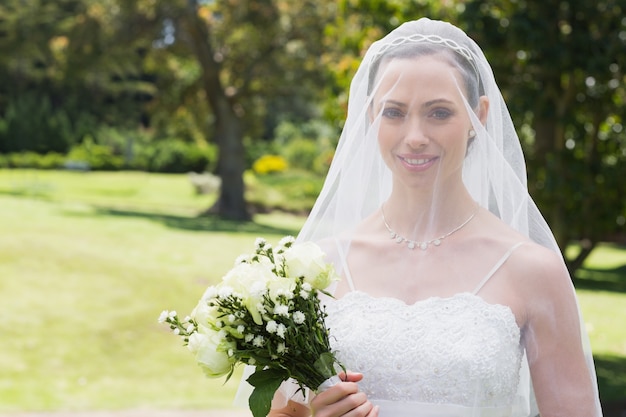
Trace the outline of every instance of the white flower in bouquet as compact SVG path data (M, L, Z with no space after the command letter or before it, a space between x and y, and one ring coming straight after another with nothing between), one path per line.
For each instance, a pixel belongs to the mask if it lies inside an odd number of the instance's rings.
M208 377L220 377L229 374L234 364L234 358L228 355L228 351L236 346L234 343L228 341L224 334L201 326L199 330L193 333L189 336L188 347L191 352L195 354L196 361L201 368Z
M284 254L286 265L287 274L291 276L300 276L304 277L304 281L310 284L316 289L322 290L327 288L330 284L335 272L333 266L325 261L325 254L317 245L311 242L305 242L305 243L294 245L287 251Z
M241 363L255 366L255 371L247 380L255 387L250 399L250 407L255 417L265 417L269 411L272 395L283 381L293 378L301 387L317 388L326 380L336 374L336 367L340 366L330 348L328 330L325 325L326 314L318 297L337 277L333 266L324 260L325 255L319 247L312 243L296 244L293 237L284 237L274 249L262 238L255 240L255 254L238 256L234 267L225 275L220 283L207 289L190 316L180 321L176 313L164 311L158 321L168 323L175 334L181 336L205 374L210 377L231 376L235 366Z
M263 261L264 262L244 263L238 264L223 277L222 285L227 285L232 288L235 293L241 296L244 303L254 318L255 323L260 324L262 323L258 304L261 303L269 281L276 281L277 277L272 271L273 265Z

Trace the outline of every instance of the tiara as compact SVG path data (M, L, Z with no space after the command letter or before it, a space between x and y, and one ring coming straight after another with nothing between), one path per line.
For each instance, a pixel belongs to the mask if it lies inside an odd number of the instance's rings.
M461 55L474 65L474 61L470 51L456 42L450 39L443 38L437 35L433 35L413 34L414 35L394 39L393 41L387 44L383 45L376 55L380 55L386 52L388 49L399 46L403 44L411 42L416 43L423 42L427 42L435 44L442 44Z

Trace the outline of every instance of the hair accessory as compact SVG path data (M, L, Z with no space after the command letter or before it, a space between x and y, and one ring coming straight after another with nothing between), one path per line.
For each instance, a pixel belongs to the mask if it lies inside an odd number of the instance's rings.
M437 238L430 240L421 242L408 239L400 235L391 228L387 222L384 212L383 206L381 206L381 211L383 222L389 233L391 238L398 244L405 242L407 243L407 247L412 250L418 247L422 250L426 250L431 245L440 246L443 240L459 230L469 223L475 216L481 206L477 205L477 209L462 223L451 231Z
M453 40L443 38L437 35L432 35L414 34L410 36L396 38L391 42L381 47L377 54L378 55L384 54L388 49L399 46L406 43L415 43L426 42L436 44L442 44L465 57L469 61L473 61L473 59L470 51Z

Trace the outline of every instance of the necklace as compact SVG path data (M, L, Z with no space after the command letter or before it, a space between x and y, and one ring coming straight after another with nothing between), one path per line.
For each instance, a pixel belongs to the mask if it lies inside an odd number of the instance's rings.
M443 240L459 230L469 223L475 216L478 213L479 207L477 204L477 209L462 223L449 232L437 238L430 240L421 242L408 239L400 235L389 226L385 217L383 206L381 206L381 213L384 224L390 235L391 239L395 240L395 242L399 244L403 242L407 242L407 247L412 250L418 247L422 250L426 250L431 245L440 246Z

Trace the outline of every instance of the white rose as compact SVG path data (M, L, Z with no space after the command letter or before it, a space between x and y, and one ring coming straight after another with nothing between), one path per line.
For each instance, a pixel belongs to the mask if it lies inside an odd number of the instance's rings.
M292 279L286 278L278 278L268 283L268 285L270 298L273 300L277 300L278 296L282 295L289 299L293 298L296 282Z
M261 303L269 282L278 279L271 270L271 264L259 263L254 263L250 264L244 263L236 266L224 276L222 284L232 287L234 291L242 297L242 301L252 316L255 323L262 324L262 317L257 306Z
M191 318L195 320L200 325L207 325L211 324L215 325L217 321L219 313L217 307L208 305L208 300L203 298L202 298L194 309L190 314Z
M189 338L188 349L195 354L197 362L205 374L209 377L220 377L226 375L231 371L233 364L232 360L228 354L229 349L235 349L235 345L226 341L220 333L202 327L198 332L193 333Z
M304 242L293 246L283 253L286 263L287 275L295 277L304 277L304 281L310 284L313 288L320 289L324 289L329 286L332 280L336 279L334 269L331 264L325 262L325 255L319 246L311 242Z
M251 288L265 287L266 283L276 278L276 277L271 270L271 266L259 263L244 263L236 266L229 271L222 279L222 285L228 286L233 288L234 292L241 295L245 298L250 292Z

